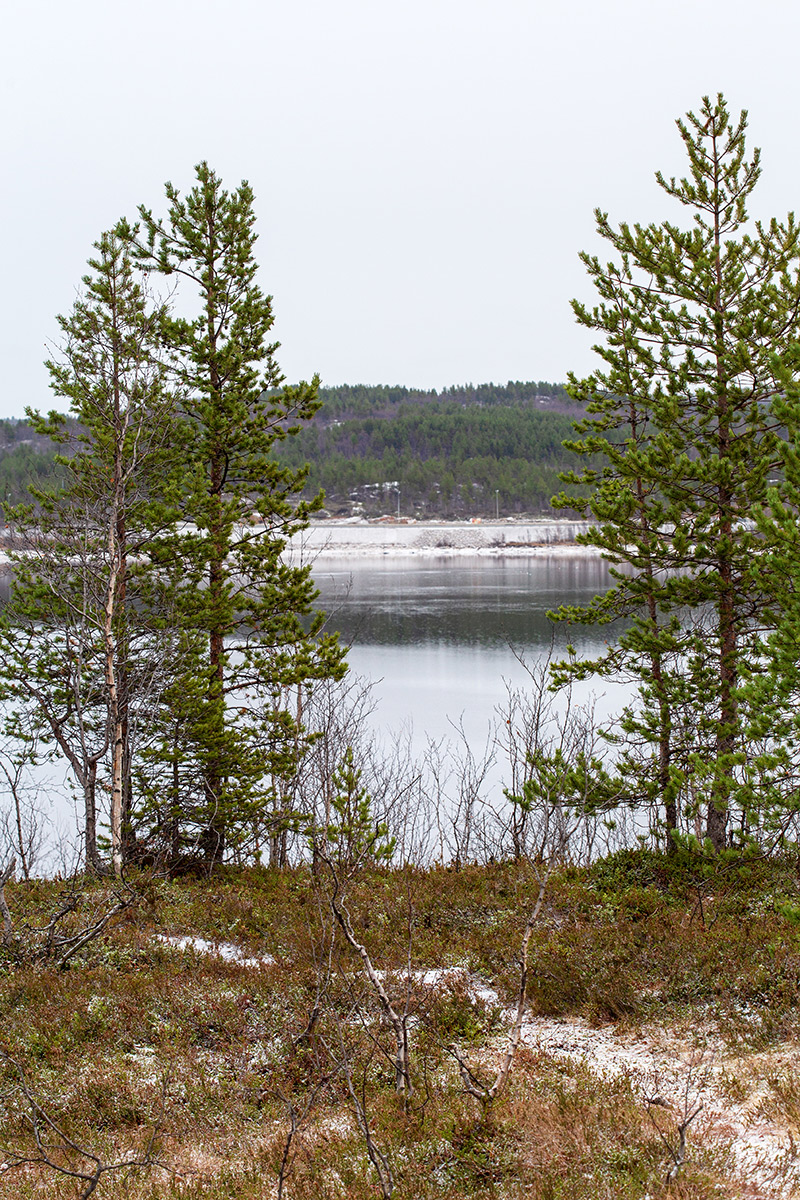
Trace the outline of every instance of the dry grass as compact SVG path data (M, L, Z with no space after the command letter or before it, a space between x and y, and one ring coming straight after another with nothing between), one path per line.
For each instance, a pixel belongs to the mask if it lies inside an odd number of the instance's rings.
M272 1200L294 1113L285 1195L293 1200L380 1196L343 1068L346 1064L376 1144L389 1161L397 1196L418 1198L495 1197L501 1200L731 1199L749 1194L717 1129L691 1128L688 1161L678 1181L666 1188L667 1153L632 1077L593 1071L590 1063L522 1047L508 1089L485 1113L466 1095L447 1047L456 1044L478 1073L493 1066L507 1020L500 1003L467 987L469 972L495 987L503 1003L515 995L518 939L536 888L520 863L479 868L377 873L352 885L352 924L401 1000L408 993L413 1024L415 1095L405 1109L394 1093L388 1034L354 957L334 935L323 892L307 871L228 873L209 881L139 881L140 902L62 972L7 952L0 964L0 1046L23 1068L32 1092L65 1135L110 1163L144 1151L155 1130L152 1154L159 1164L104 1176L95 1195L150 1200L173 1198ZM799 1035L800 955L795 929L772 902L796 895L795 862L749 865L701 888L659 859L641 856L561 875L550 890L546 917L534 936L530 999L534 1011L633 1032L658 1026L682 1031L701 1024L728 1056L718 1072L720 1096L793 1133L800 1129L796 1057L783 1043ZM40 1165L0 1171L0 1199L80 1196L76 1183ZM32 1147L18 1076L7 1064L0 1085L5 1152ZM159 935L194 935L239 946L248 956L268 959L260 969L157 941ZM58 885L38 882L7 889L14 917L40 921L52 905ZM86 905L101 904L104 884L85 883ZM407 988L404 972L410 941L415 977ZM449 976L423 975L443 966L462 968ZM677 1118L664 1109L665 1130L672 1137ZM319 1017L306 1031L321 990ZM76 1165L74 1151L58 1160Z

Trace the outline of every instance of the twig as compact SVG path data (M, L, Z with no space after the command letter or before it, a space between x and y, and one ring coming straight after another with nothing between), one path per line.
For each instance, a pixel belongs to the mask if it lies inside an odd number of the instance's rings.
M527 920L521 944L520 961L520 980L516 1014L509 1035L506 1050L494 1081L489 1087L483 1084L473 1073L454 1045L445 1048L457 1062L463 1085L467 1093L479 1101L486 1109L505 1086L518 1048L525 1014L527 1010L528 950L533 930L541 911L551 871L549 867L539 881L539 890L534 907Z
M687 1069L683 1094L682 1117L677 1126L678 1142L677 1149L669 1140L656 1120L652 1110L656 1107L669 1109L673 1107L659 1095L645 1098L649 1117L672 1161L665 1182L670 1183L676 1180L686 1160L686 1146L687 1132L690 1125L703 1109L703 1102L697 1102L696 1091L694 1099L691 1103L689 1097L692 1083L696 1076L696 1069L703 1062L704 1052L693 1054Z
M499 1072L488 1094L489 1099L493 1100L506 1083L520 1040L522 1025L527 1007L528 949L534 926L540 914L546 891L551 868L548 868L540 881L538 896L534 908L527 921L522 940L520 958L520 983L516 1017L509 1036L508 1045Z
M390 1200L394 1189L394 1182L388 1158L381 1151L373 1139L366 1113L366 1071L363 1075L361 1085L361 1097L356 1093L349 1060L345 1054L343 1061L343 1069L348 1088L354 1107L358 1124L365 1141L369 1158L378 1176L383 1200Z
M332 875L334 889L330 902L331 910L349 945L360 957L367 977L394 1032L396 1050L395 1067L395 1090L407 1102L414 1093L410 1073L410 1057L408 1033L408 1016L409 1000L407 995L405 1009L402 1015L397 1013L374 967L366 947L358 941L354 933L348 912L343 901L339 899L341 888L339 877L329 856L320 854Z
M46 1167L62 1175L80 1181L84 1186L80 1200L88 1200L96 1190L103 1175L135 1167L144 1168L155 1166L167 1169L152 1153L159 1130L158 1124L153 1128L144 1155L109 1163L104 1161L92 1151L74 1141L59 1127L38 1102L19 1063L0 1048L0 1058L15 1071L29 1111L23 1115L30 1128L38 1153L27 1154L11 1150L6 1152L0 1171L6 1172L16 1167L36 1165ZM69 1166L55 1158L54 1154L62 1155L70 1152L93 1165L86 1169ZM55 1140L47 1141L52 1136Z

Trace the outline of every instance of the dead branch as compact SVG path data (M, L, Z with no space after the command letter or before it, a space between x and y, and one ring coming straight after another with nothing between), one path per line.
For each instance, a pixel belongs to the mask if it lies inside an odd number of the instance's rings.
M50 962L61 970L89 943L98 938L116 916L135 905L139 898L133 887L123 879L115 887L111 903L104 911L96 912L76 929L65 924L68 917L77 911L80 901L77 881L73 878L68 889L61 896L57 906L45 924L37 927L27 923L22 924L18 933L14 939L12 919L4 896L4 887L14 868L13 861L0 878L0 908L4 921L3 945L10 948L13 944L20 960L30 962Z
M414 1093L410 1072L410 1056L408 1030L408 991L404 1013L398 1013L392 1003L364 945L356 938L345 903L341 896L341 886L339 876L330 857L321 852L320 856L330 871L333 883L333 892L330 898L331 911L347 942L360 958L364 971L385 1015L393 1030L395 1042L395 1087L397 1094L407 1102Z
M703 1103L697 1101L696 1089L694 1098L690 1099L692 1084L696 1082L697 1070L702 1064L705 1056L704 1052L694 1053L687 1068L681 1107L682 1115L677 1127L678 1141L677 1146L667 1137L655 1117L653 1109L658 1108L670 1109L674 1107L657 1094L645 1098L649 1118L673 1162L664 1181L668 1184L676 1180L686 1160L686 1148L687 1132L690 1125L703 1109Z
M541 912L551 871L549 866L539 880L539 889L536 901L526 923L522 938L520 956L520 979L516 1013L508 1038L506 1049L494 1082L488 1086L480 1081L471 1070L467 1062L454 1045L448 1045L447 1050L456 1061L465 1091L477 1100L486 1109L506 1085L520 1041L523 1022L527 1008L527 987L529 974L528 961L528 949L533 930Z
M18 1167L40 1166L77 1181L83 1185L80 1200L87 1200L96 1190L103 1176L135 1168L147 1168L155 1166L168 1170L155 1156L153 1152L159 1129L158 1125L154 1126L143 1154L112 1162L106 1162L98 1155L70 1138L45 1110L37 1099L20 1064L0 1048L0 1059L15 1073L27 1110L23 1115L35 1142L36 1150L33 1154L6 1148L0 1171L4 1173ZM69 1157L85 1160L86 1166L69 1165Z
M647 1111L651 1121L672 1160L672 1165L667 1174L665 1182L669 1183L676 1180L686 1160L686 1138L689 1125L699 1114L704 1107L701 1102L692 1110L685 1114L677 1129L679 1139L677 1149L668 1139L655 1119L652 1109L657 1105L664 1107L670 1107L658 1098L647 1098Z

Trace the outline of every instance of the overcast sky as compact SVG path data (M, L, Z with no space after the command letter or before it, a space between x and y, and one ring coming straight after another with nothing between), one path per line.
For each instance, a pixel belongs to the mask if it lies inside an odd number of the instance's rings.
M749 108L751 144L762 146L764 171L752 215L782 215L800 204L800 78L797 71L800 4L785 0L505 0L136 0L5 0L0 68L5 185L0 196L3 236L1 417L52 404L42 360L57 336L55 314L70 310L93 241L122 215L134 216L139 202L163 212L163 183L190 188L194 164L205 157L231 188L247 177L256 192L262 286L273 295L281 366L291 381L319 372L324 383L400 383L422 387L515 379L563 380L567 371L591 368L590 336L574 324L569 298L591 298L577 251L598 249L591 212L599 205L616 220L658 220L671 212L653 180L653 171L683 172L682 151L673 119L721 89L734 109Z

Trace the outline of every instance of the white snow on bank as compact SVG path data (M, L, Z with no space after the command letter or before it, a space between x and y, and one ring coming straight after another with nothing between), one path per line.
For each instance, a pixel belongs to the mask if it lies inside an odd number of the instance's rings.
M513 523L505 522L417 523L413 522L369 523L336 522L329 520L314 523L290 540L286 553L289 557L303 560L344 556L351 557L461 557L478 555L485 557L523 557L547 555L595 555L599 553L595 548L575 545L575 537L591 528L589 522L548 520Z
M725 1094L723 1076L741 1081L743 1089L765 1074L774 1079L779 1069L796 1073L800 1055L794 1046L777 1057L785 1060L779 1068L775 1054L734 1055L721 1042L708 1039L703 1047L687 1043L662 1030L645 1029L620 1036L613 1027L594 1028L582 1019L557 1020L530 1016L523 1027L523 1041L529 1048L582 1063L598 1075L628 1076L634 1089L644 1099L657 1095L670 1104L674 1115L680 1115L685 1094L693 1107L702 1102L703 1109L693 1126L709 1140L730 1144L736 1167L748 1184L770 1197L789 1197L800 1187L800 1161L791 1131L764 1117L761 1110L765 1095L758 1086L745 1100L735 1101Z
M241 948L231 943L221 942L212 942L196 936L174 936L158 934L156 940L181 951L191 950L200 955L206 955L223 959L247 967L261 967L267 965L271 965L276 961L270 956L263 956L258 958L246 956Z
M524 522L440 522L341 520L316 521L289 540L285 554L290 560L345 557L396 557L455 558L473 556L489 557L574 556L597 556L600 552L596 547L577 545L574 538L591 528L591 522L545 519ZM9 555L0 550L0 570L9 565ZM246 530L251 533L260 527L247 525ZM187 524L186 531L192 531L194 527Z

